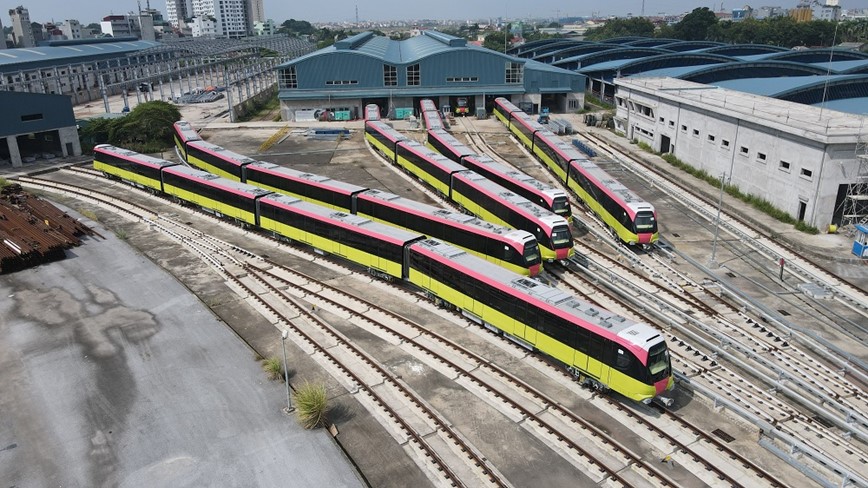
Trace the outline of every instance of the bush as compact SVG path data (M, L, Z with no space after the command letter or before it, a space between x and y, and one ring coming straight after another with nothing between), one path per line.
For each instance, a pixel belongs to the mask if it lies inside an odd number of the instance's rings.
M263 368L267 374L268 378L271 380L276 380L281 378L285 378L281 361L279 358L271 357L263 360Z
M324 385L305 382L295 392L295 405L298 413L298 417L303 427L308 429L327 425L327 400L326 391Z

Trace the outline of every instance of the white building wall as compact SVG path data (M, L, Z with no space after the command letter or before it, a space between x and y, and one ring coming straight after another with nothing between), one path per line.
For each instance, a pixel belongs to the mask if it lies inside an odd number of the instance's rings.
M735 117L693 100L673 100L661 97L644 89L638 91L619 85L616 97L616 130L631 139L647 143L656 151L672 153L680 160L713 176L725 173L727 182L737 186L742 192L764 198L776 207L798 219L800 202L804 202L805 222L818 228L826 228L832 220L839 185L852 182L858 170L856 147L858 133L829 142L819 142L807 132L804 136L777 129L759 117ZM821 110L813 107L802 106L801 110ZM666 137L670 143L667 151Z
M81 25L78 20L72 19L67 19L64 23L60 28L67 39L81 39Z

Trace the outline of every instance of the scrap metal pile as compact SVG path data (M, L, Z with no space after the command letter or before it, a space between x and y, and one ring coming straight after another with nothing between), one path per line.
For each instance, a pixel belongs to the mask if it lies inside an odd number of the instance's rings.
M88 227L41 198L24 192L19 184L5 186L0 193L0 274L13 272L65 258L65 249L80 245L82 235L95 235L94 231Z

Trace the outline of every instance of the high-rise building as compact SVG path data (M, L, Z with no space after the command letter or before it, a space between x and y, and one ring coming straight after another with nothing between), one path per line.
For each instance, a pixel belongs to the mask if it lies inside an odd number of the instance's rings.
M266 21L264 10L264 5L263 0L248 0L249 22L252 24L256 22L262 23Z
M63 34L68 39L78 39L82 38L81 24L77 20L73 19L67 19L60 27Z
M100 24L101 30L103 34L116 38L131 37L141 38L141 31L138 22L137 16L119 15L110 15L103 18Z
M166 19L171 25L177 28L181 28L185 22L185 20L192 18L194 16L192 4L192 0L166 0Z
M262 0L192 0L190 4L190 13L187 18L194 17L204 20L213 19L214 25L214 36L219 37L237 38L246 36L251 34L253 29L253 14L265 16L262 6ZM186 0L167 0L167 13L172 2L177 3L174 7L177 13L179 9L178 4ZM257 12L251 14L254 8L252 5L258 1ZM211 29L196 30L200 32L207 32Z
M12 21L14 41L16 47L35 47L36 43L34 38L28 10L22 6L17 7L9 10L9 15Z
M0 20L0 49L5 49L7 48L6 43L6 37L3 33L3 29L2 20Z

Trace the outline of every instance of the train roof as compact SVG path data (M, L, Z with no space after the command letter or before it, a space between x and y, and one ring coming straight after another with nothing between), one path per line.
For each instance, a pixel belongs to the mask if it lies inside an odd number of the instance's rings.
M156 168L161 168L180 165L179 163L166 160L139 153L133 151L108 144L102 144L94 147L95 150L105 153L131 160L134 160L139 163Z
M631 190L615 179L593 162L586 159L572 162L579 166L584 173L597 181L599 185L603 187L626 204L629 208L635 212L642 211L654 211L654 206L641 198Z
M407 210L431 216L438 219L447 220L455 224L473 228L476 232L501 235L510 240L522 243L535 239L533 235L527 231L514 229L485 221L471 215L455 212L412 200L392 193L374 189L370 189L358 196L362 198L370 198L384 201Z
M456 137L442 129L437 129L435 130L429 130L428 133L429 137L434 137L446 145L450 146L452 153L460 157L475 155L477 154L468 147L459 141Z
M221 146L207 142L203 140L191 141L189 145L200 149L206 152L219 157L226 161L239 166L256 162L257 160L254 159L242 154L236 153Z
M414 140L406 140L401 143L402 146L421 156L425 157L443 169L450 172L467 171L467 168L460 164L440 154L421 143Z
M495 99L495 104L501 106L505 109L510 113L514 112L521 111L518 107L507 99L503 97L499 97Z
M493 159L487 155L482 154L468 157L467 159L472 159L487 167L492 171L500 174L505 177L531 187L538 192L552 197L567 196L563 190L553 187L542 182L525 173L518 170L511 166L503 164Z
M537 133L536 136L546 140L552 148L568 161L573 160L588 160L588 158L576 148L563 140L555 134L546 129Z
M292 179L305 180L305 182L337 191L343 194L350 194L357 193L366 189L365 187L333 179L329 177L301 171L267 162L258 161L251 164L246 167L248 171L260 171Z
M475 172L469 170L460 176L470 180L474 185L490 194L498 196L501 200L505 200L511 207L532 217L537 221L545 225L549 228L561 225L567 226L568 224L564 218L550 211L531 202L525 198L511 191Z
M181 120L174 123L173 125L177 134L183 137L184 142L197 141L202 140L198 133L189 122Z
M435 103L430 99L423 99L421 100L420 101L420 108L422 112L429 111L438 111L438 109Z
M520 275L486 261L451 245L432 239L428 239L414 244L415 248L421 248L456 264L463 268L464 273L513 291L556 309L559 315L579 321L609 338L620 337L624 342L628 342L645 350L663 340L661 333L647 324L634 321L579 299L563 290L549 286L533 278Z
M394 141L403 141L409 139L384 121L380 120L376 120L374 121L366 121L366 128L373 128L384 135L388 137Z
M512 117L511 120L519 123L524 126L529 130L535 133L543 131L549 131L543 125L539 123L535 120L529 115L524 112L519 110L515 112L511 112Z
M211 186L219 187L254 198L260 196L272 193L271 191L243 183L230 180L208 172L185 166L179 165L164 169L165 173L173 173L187 178L201 181L206 183Z
M425 126L429 130L439 130L444 128L444 124L441 116L439 112L432 110L422 112L422 116L424 120Z
M373 121L381 119L381 115L379 106L375 104L368 104L365 108L365 119Z
M345 227L356 227L365 233L390 242L401 244L424 238L423 234L380 223L367 218L307 202L294 197L278 194L272 194L260 199L260 204L272 205L278 207L290 209L325 220L339 221Z

